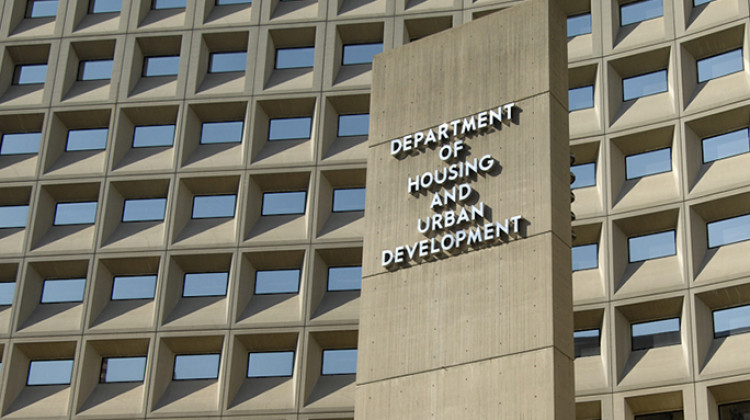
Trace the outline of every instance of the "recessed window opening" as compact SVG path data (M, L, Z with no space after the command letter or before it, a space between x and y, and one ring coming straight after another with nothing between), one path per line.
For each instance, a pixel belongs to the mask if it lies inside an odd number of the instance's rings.
M629 258L629 262L636 262L668 256L676 255L676 246L675 239L676 235L674 230L667 231L628 238Z
M92 128L88 129L73 129L68 131L65 150L70 151L101 150L105 150L108 133L108 128Z
M100 383L115 383L138 382L143 382L145 375L145 371L147 358L144 356L136 356L132 357L115 357L103 358L100 375Z
M69 278L67 279L50 279L44 280L40 302L43 303L66 303L83 302L86 280L85 278Z
M79 63L78 80L80 81L107 80L111 79L113 63L113 59L101 59L99 60L84 60Z
M750 214L734 217L707 223L708 245L709 249L725 245L743 241L750 239Z
M144 58L143 77L173 76L178 74L180 58L180 55L171 55L169 56L153 56Z
M743 420L750 415L750 400L746 401L736 402L732 403L719 405L719 420L733 420L738 419Z
M174 361L173 380L191 380L214 379L218 378L220 358L220 354L185 354L183 355L176 355Z
M296 47L294 48L280 48L276 49L275 64L274 68L277 69L306 68L314 67L314 59L315 47Z
M635 323L631 324L632 344L632 350L643 350L653 348L673 345L681 343L680 330L680 318L673 318Z
M234 217L236 200L236 195L230 194L225 195L197 195L193 197L192 219L211 218Z
M713 0L693 0L693 3L694 7L695 7L712 2Z
M667 92L668 88L667 81L667 69L623 79L623 101L627 101L660 93Z
M369 132L369 114L347 114L345 115L339 115L338 120L337 137L363 136L367 136Z
M202 124L200 142L200 144L238 143L242 141L244 121L228 121L224 122L206 122Z
M14 71L13 84L16 85L43 84L45 81L47 69L47 63L41 64L29 64L17 65Z
M671 412L666 412L650 414L640 415L636 415L633 420L683 420L684 418L683 411L673 411Z
M743 56L743 50L741 48L698 60L697 61L698 82L701 83L706 81L742 71L744 69Z
M228 272L210 272L206 273L186 273L184 277L182 297L188 297L217 296L225 296L227 292L228 278Z
M647 176L671 171L672 167L671 156L671 147L630 155L625 157L626 179L630 180Z
M581 87L568 90L569 98L569 112L573 112L579 110L586 109L594 107L594 86L591 85Z
M153 0L152 7L153 10L173 9L186 8L186 0Z
M117 13L121 11L121 0L91 0L90 5L89 13L95 14L104 13Z
M164 220L164 217L166 205L166 198L149 198L147 199L126 199L124 203L122 221L125 222L152 221L159 221Z
M16 284L15 282L0 282L0 305L5 306L11 305L13 301Z
M593 356L600 355L600 329L589 329L587 330L580 330L574 331L574 355L576 358L581 357Z
M322 363L322 375L333 375L356 374L357 358L357 349L334 349L330 350L323 350Z
M26 384L28 386L51 385L69 385L71 381L73 364L73 359L64 359L60 360L34 360L30 361Z
M175 128L175 124L170 124L166 125L151 125L135 126L134 131L132 147L136 148L147 147L168 147L173 145L174 140Z
M580 35L589 34L592 32L592 27L591 12L581 14L567 17L567 37L572 38Z
M311 117L292 117L290 118L275 118L269 120L269 131L268 140L272 141L277 140L309 139L311 135L312 119Z
M383 52L383 42L378 43L348 44L343 46L342 64L344 65L367 64L372 63L374 55Z
M26 18L32 18L55 17L57 12L58 4L58 0L28 0L27 3Z
M27 205L19 205L15 206L0 206L0 229L9 228L25 228L27 219L29 206Z
M570 187L572 190L596 185L596 162L584 163L586 164L575 165L570 167L570 171L575 175L575 180Z
M216 0L216 5L219 6L225 5L244 4L251 4L252 0Z
M55 213L53 224L56 226L65 225L71 225L92 224L95 222L97 207L97 202L83 202L57 203Z
M662 0L641 0L639 1L631 2L620 6L620 25L624 26L652 19L663 16L663 4Z
M296 192L287 192L265 193L263 194L261 215L288 215L303 214L305 213L306 191L298 191Z
M134 275L114 276L113 281L111 300L115 301L120 300L149 299L153 299L155 295L156 284L157 280L157 275L149 274L151 275Z
M333 200L332 211L336 212L363 211L365 208L365 188L340 188L333 190Z
M255 287L254 294L258 295L269 294L281 294L298 293L300 280L300 269L283 269L281 270L260 270L256 271Z
M748 127L742 129L711 137L704 138L702 141L702 146L703 162L706 163L750 152L750 137Z
M30 132L26 133L4 133L0 139L0 155L36 154L38 152L41 141L41 132Z
M598 267L598 244L594 243L594 244L581 245L572 247L572 271L579 271L596 268Z
M714 310L712 314L713 322L714 338L720 338L743 333L750 332L750 305L744 305L724 309Z
M362 274L362 270L361 266L339 266L337 267L329 267L328 274L327 291L354 291L361 290Z
M272 377L292 377L294 360L294 351L278 351L276 352L251 352L248 356L248 365L247 378Z
M211 53L209 59L209 73L238 72L244 72L246 68L247 55L247 51L241 51L237 52L221 52Z

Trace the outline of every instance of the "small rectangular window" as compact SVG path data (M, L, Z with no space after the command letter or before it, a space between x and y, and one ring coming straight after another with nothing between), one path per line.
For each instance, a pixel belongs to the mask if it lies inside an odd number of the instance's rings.
M38 152L41 141L41 132L30 132L26 133L4 133L0 139L0 155L36 154Z
M66 359L62 360L34 360L30 361L26 385L30 386L45 385L69 385L71 381L73 364L73 359Z
M698 82L700 83L734 73L740 72L744 69L743 58L743 51L742 48L698 60L697 61Z
M287 377L292 376L294 360L294 351L280 351L278 352L265 352L249 353L248 358L248 364L247 377L251 378L266 377Z
M674 229L667 231L628 238L629 256L629 262L636 262L668 256L676 255L675 233Z
M364 44L353 44L343 45L343 51L342 64L344 65L367 64L372 63L374 55L383 52L383 43L366 43Z
M106 383L144 382L145 372L147 358L144 356L137 356L135 357L115 357L103 358L100 376L100 383Z
M572 247L572 271L578 271L596 268L598 267L598 244L589 244Z
M113 59L104 59L102 60L91 60L81 61L79 65L78 80L82 81L101 80L107 80L111 78L113 63Z
M218 52L210 54L209 65L209 73L238 72L244 72L246 68L247 55L247 51L242 51L238 52Z
M298 293L300 280L300 269L287 269L285 270L260 270L256 271L255 288L254 292L256 295L269 294L277 294Z
M160 56L144 57L143 77L172 76L177 75L179 69L180 55L174 56Z
M173 9L186 8L186 0L153 0L152 7L153 10Z
M620 22L621 26L624 26L656 18L663 16L663 5L662 0L641 0L639 1L631 2L620 6Z
M89 12L93 14L104 13L116 13L121 11L121 0L91 0Z
M25 228L28 214L29 205L19 205L17 206L0 206L0 229L7 228Z
M192 219L211 218L234 217L236 200L236 195L197 195L193 197Z
M708 247L712 248L743 241L750 239L750 214L744 215L707 223L708 243Z
M577 88L569 89L568 93L569 95L569 112L573 112L579 110L586 109L594 107L594 89L593 85L590 85Z
M665 319L636 323L631 324L632 344L632 350L641 350L672 345L681 343L680 330L680 318Z
M313 67L314 63L314 57L315 47L298 47L296 48L280 48L276 49L275 65L275 69L307 68Z
M590 329L588 330L582 330L574 331L574 355L576 358L580 357L595 356L600 355L600 329Z
M212 379L218 378L220 358L220 354L192 354L188 355L176 355L174 361L173 380L189 380Z
M667 71L666 69L627 78L623 79L623 101L627 101L663 92L667 92L668 88L667 79Z
M339 267L329 267L328 273L327 291L346 291L361 290L362 274L362 270L361 266L343 266Z
M277 140L308 139L311 137L312 117L295 117L293 118L282 118L270 119L269 124L269 131L268 140L272 141Z
M71 151L98 150L104 150L106 147L108 132L108 128L94 128L92 129L81 129L69 130L68 132L65 151Z
M157 275L127 275L125 276L114 276L113 281L111 300L115 301L120 300L149 299L153 299L155 295Z
M65 303L82 302L84 295L86 278L71 278L69 279L52 279L44 280L40 303Z
M97 202L75 202L71 203L57 203L56 207L54 220L53 224L57 226L62 225L68 225L91 224L95 222L97 207Z
M57 12L58 4L58 0L28 0L27 4L26 17L28 18L32 18L55 17Z
M335 212L362 211L365 209L365 188L347 188L343 189L333 189L333 200L332 211Z
M124 202L122 221L125 222L150 221L157 221L164 220L164 217L166 205L166 198L150 198L148 199L126 199Z
M280 215L305 214L306 191L299 191L297 192L264 193L262 200L262 215Z
M174 123L169 125L160 125L138 126L134 127L134 133L132 147L136 148L147 147L171 147L174 141L175 127Z
M640 415L636 415L633 420L683 420L684 418L683 411L674 411L672 412L667 412L650 414Z
M244 4L251 4L251 0L216 0L216 5L219 6L225 5Z
M14 295L16 284L15 282L0 282L0 305L5 306L11 305L13 303Z
M703 162L706 163L750 152L750 135L748 127L740 130L734 131L716 136L705 138L702 141Z
M225 296L227 292L228 278L228 272L212 272L208 273L185 273L184 279L182 297L188 297L215 296Z
M672 162L671 161L671 148L666 148L630 155L625 157L626 177L628 180L671 171Z
M587 187L596 185L596 166L595 162L571 166L570 171L575 175L575 181L571 184L570 188L575 189Z
M714 338L719 338L742 333L750 332L750 305L744 305L735 307L717 310L713 311L713 318Z
M750 418L750 400L744 401L721 405L718 407L719 411L719 420L742 420Z
M357 349L338 349L334 350L323 350L322 365L322 375L331 375L356 374L357 360Z
M694 7L695 7L712 2L714 0L693 0L693 3Z
M202 124L200 144L237 143L240 143L242 140L244 121L227 121L225 122L206 122Z
M13 84L18 85L38 84L42 84L45 82L47 69L47 63L42 64L32 64L16 65L14 75Z
M361 136L367 136L369 132L369 114L347 114L345 115L339 115L338 121L337 137Z
M585 13L581 14L567 17L567 37L570 38L581 35L588 34L592 33L592 26L591 13Z

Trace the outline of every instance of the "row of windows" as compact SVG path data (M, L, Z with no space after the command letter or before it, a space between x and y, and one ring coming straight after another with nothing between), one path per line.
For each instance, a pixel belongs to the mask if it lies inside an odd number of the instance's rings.
M58 0L28 0L27 4L26 15L27 18L35 18L56 17L58 5ZM116 13L121 11L122 5L122 0L90 0L88 12L94 14L107 13ZM154 10L177 9L186 7L186 0L152 0L151 8ZM223 5L251 3L251 0L216 0L216 5Z

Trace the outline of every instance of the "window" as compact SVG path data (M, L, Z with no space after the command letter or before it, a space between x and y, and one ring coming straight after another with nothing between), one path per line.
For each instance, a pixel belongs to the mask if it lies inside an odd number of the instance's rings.
M17 206L0 206L0 229L5 228L25 228L28 214L29 205L19 205Z
M660 17L663 15L663 7L662 0L641 0L639 1L631 2L620 6L620 22L621 26L624 26Z
M343 52L342 65L368 64L373 62L373 56L383 51L383 43L368 43L366 44L351 44L343 46Z
M193 196L193 205L191 218L195 219L206 218L234 217L235 209L236 195L202 195L202 196Z
M362 274L362 270L361 266L344 266L340 267L329 267L328 273L327 291L342 291L361 290Z
M126 199L124 203L122 222L146 221L159 221L164 220L164 217L166 205L166 198L150 198L148 199Z
M44 280L42 290L41 303L64 303L81 302L83 301L86 278L71 278L69 279L50 279Z
M112 13L121 11L121 0L92 0L90 4L90 13L94 14L103 13Z
M667 172L671 171L671 148L665 148L627 156L625 157L626 174L626 179L633 179L655 174Z
M244 72L246 67L247 55L247 51L243 51L239 52L235 52L211 53L209 63L209 73L236 72Z
M569 112L590 108L594 108L594 89L593 85L590 85L577 88L569 89Z
M567 17L567 37L570 38L581 35L585 34L589 34L592 32L592 28L591 13L583 14L572 16Z
M285 270L260 270L256 271L255 288L254 292L256 295L271 294L298 293L299 289L300 273L300 269L287 269Z
M278 215L305 214L306 191L300 191L298 192L290 192L264 193L262 201L262 215Z
M345 189L333 189L333 201L332 212L364 211L365 206L365 188L349 188Z
M169 125L135 126L134 131L133 142L132 147L136 148L145 147L156 147L173 146L175 127L174 123Z
M5 306L11 305L13 301L16 283L14 282L0 282L0 305Z
M79 65L78 80L82 81L101 80L107 80L111 78L113 63L113 59L104 59L102 60L93 60L81 61Z
M680 333L680 318L670 318L668 319L656 320L631 324L632 344L632 350L641 350L678 344L681 342Z
M572 271L578 271L590 269L598 267L598 244L589 244L572 247Z
M571 184L570 188L575 189L587 187L596 185L596 164L593 162L584 164L571 166L570 171L575 175L575 181Z
M703 162L706 163L750 152L750 137L748 127L740 130L734 131L716 136L705 138L702 141Z
M64 225L93 224L96 218L97 202L74 202L72 203L57 203L54 220L53 224L57 226Z
M632 262L644 261L649 259L653 259L676 254L675 235L675 230L671 230L663 232L634 237L628 238L629 256L629 261Z
M367 136L369 131L369 114L349 114L347 115L339 115L338 121L337 137L359 136Z
M176 355L174 363L173 380L187 380L214 379L218 378L220 358L220 354L194 354L190 355Z
M683 411L674 411L672 412L667 412L651 414L641 415L636 415L633 420L684 420Z
M207 122L202 124L200 144L235 143L240 143L242 140L244 121L228 121L226 122Z
M338 349L336 350L323 350L322 371L322 375L331 375L352 374L356 374L357 356L357 349Z
M58 0L28 0L27 3L26 17L29 18L55 17L57 12L58 4Z
M171 9L186 8L186 0L153 0L152 9L156 10Z
M280 48L276 49L275 65L275 69L306 68L313 67L314 61L314 57L315 47L299 47L297 48Z
M180 59L179 55L175 56L159 56L145 57L144 60L143 76L146 77L169 76L177 75L178 73Z
M623 79L623 100L626 101L659 93L665 92L668 90L667 81L667 69L649 73Z
M269 124L269 133L268 140L272 141L277 140L304 139L309 139L311 135L312 117L294 117L292 118L282 118L270 119Z
M714 0L693 0L693 3L694 7L695 7L712 2Z
M145 376L146 356L137 356L135 357L111 357L103 359L100 376L100 383L143 382Z
M223 5L244 4L251 4L251 0L216 0L216 5L220 6Z
M582 330L574 331L574 358L600 355L600 329L590 329L588 330Z
M292 376L294 360L294 351L280 351L278 352L265 352L249 353L248 358L248 364L247 377L251 378L262 377L285 377Z
M708 243L708 247L713 248L750 239L750 214L744 215L707 223Z
M182 296L187 297L214 296L225 296L227 291L228 277L228 272L212 272L208 273L185 273Z
M63 360L34 360L30 361L26 385L30 386L45 385L69 385L72 377L73 359L65 359Z
M108 132L108 128L95 128L93 129L81 129L69 130L68 132L65 151L71 151L98 150L104 150L106 147Z
M13 80L13 84L17 85L38 84L43 84L45 81L47 69L47 63L42 64L30 64L18 65L16 66Z
M120 300L147 299L154 299L157 277L156 275L128 275L126 276L114 276L113 281L111 300L115 301Z
M30 132L28 133L4 133L0 139L0 155L37 154L41 140L41 132Z
M713 318L714 338L719 338L742 333L750 332L750 305L744 305L735 307L717 310L713 311Z
M742 48L727 52L699 60L697 62L698 82L700 83L744 70L742 52Z
M741 420L747 418L750 414L750 401L742 401L733 403L720 405L718 408L719 410L719 420L735 420L739 419Z

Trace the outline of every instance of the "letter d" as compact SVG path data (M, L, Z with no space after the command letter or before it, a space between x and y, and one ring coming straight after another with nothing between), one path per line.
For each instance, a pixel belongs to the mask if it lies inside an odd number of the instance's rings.
M392 264L394 256L393 252L389 250L383 250L382 253L382 266L386 267Z
M391 154L395 156L397 154L401 151L402 147L402 145L399 139L395 139L390 142L390 150Z

